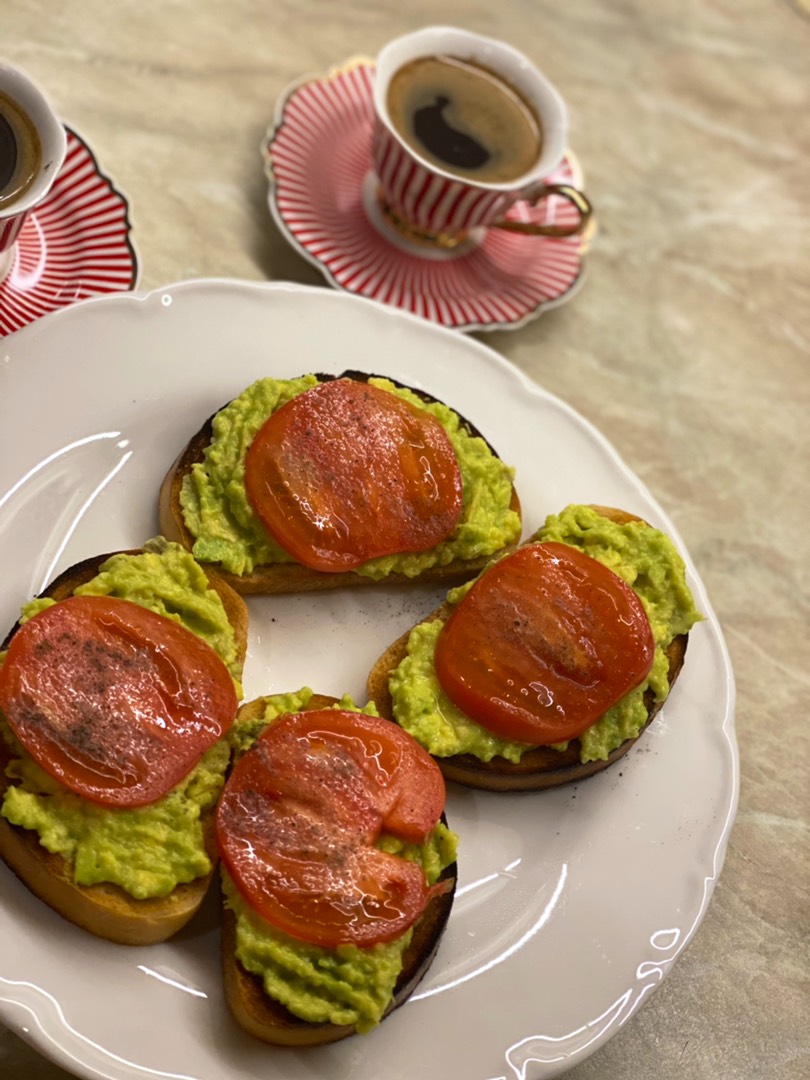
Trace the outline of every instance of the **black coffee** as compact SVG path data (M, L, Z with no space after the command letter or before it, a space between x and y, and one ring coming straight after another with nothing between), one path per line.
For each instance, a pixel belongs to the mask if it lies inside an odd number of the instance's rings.
M40 140L33 122L25 111L4 92L0 91L0 210L5 208L24 195L36 178L40 168L42 154Z
M538 160L542 144L541 126L532 109L518 92L496 74L474 63L453 57L436 56L419 58L406 64L394 74L388 87L387 106L391 122L400 135L417 153L444 170L487 183L509 182L525 174Z

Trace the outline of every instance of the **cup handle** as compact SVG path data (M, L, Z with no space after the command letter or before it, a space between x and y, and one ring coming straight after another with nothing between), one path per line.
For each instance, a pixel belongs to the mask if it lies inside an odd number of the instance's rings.
M573 204L580 214L578 220L570 225L543 225L530 222L523 222L507 219L495 222L492 227L529 235L539 235L557 237L563 237L582 234L592 214L592 207L585 194L568 184L550 184L542 186L523 199L533 206L537 205L541 200L553 195L561 196Z

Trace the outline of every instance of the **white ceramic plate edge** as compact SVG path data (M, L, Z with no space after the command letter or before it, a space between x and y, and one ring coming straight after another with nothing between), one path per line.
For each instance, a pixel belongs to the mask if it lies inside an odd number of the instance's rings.
M725 714L719 723L719 736L725 740L730 778L718 840L703 880L702 896L690 925L682 931L677 950L668 957L659 974L615 1020L593 1031L593 1038L571 1051L573 1056L556 1066L550 1061L539 1075L552 1076L579 1061L613 1034L616 1024L626 1022L657 982L664 977L692 937L702 919L724 859L730 825L737 807L739 766L734 731L734 682L726 647L705 589L685 548L664 511L598 430L561 400L545 392L492 350L470 338L464 338L466 351L477 351L487 362L517 380L529 398L549 403L554 409L575 421L634 489L640 506L627 509L643 509L655 524L668 531L683 552L696 599L716 635L714 642L727 680ZM95 1049L85 1036L71 1029L54 999L43 1008L42 992L33 987L8 988L0 977L0 1011L3 1019L36 1045L38 1049L64 1067L89 1077L120 1077L182 1075L145 1069L133 1062L112 1062L101 1046ZM456 332L429 325L423 320L358 297L295 285L271 285L237 282L226 279L207 279L203 281L178 283L152 292L91 299L53 314L11 336L0 350L0 362L17 348L16 338L25 345L25 336L32 340L40 333L49 336L73 317L84 320L92 306L118 304L166 305L186 293L193 295L203 291L246 293L266 291L275 295L302 293L318 297L316 303L349 302L373 310L370 320L388 316L403 326L411 322L422 332L428 326L431 334L460 339Z

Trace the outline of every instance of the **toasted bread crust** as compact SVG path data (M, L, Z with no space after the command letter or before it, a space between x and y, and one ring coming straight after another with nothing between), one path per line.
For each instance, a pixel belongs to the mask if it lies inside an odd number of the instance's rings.
M235 957L236 933L236 918L232 910L223 902L221 926L221 948L223 980L226 999L234 1019L245 1030L255 1037L273 1045L296 1047L320 1045L341 1040L355 1033L355 1026L308 1022L300 1019L264 992L261 979L248 972ZM448 893L433 897L425 912L414 926L412 939L403 956L403 965L386 1016L409 997L428 969L436 953L452 907L456 881L456 864L451 864L441 876L441 880L453 882ZM314 694L306 709L320 709L336 703L337 699ZM242 718L254 717L262 712L263 698L243 706Z
M115 884L79 885L74 882L70 864L60 855L48 852L40 843L36 832L15 826L0 816L0 855L21 881L37 896L66 919L99 937L124 945L148 945L163 941L175 934L197 911L208 889L216 867L217 855L213 834L213 813L212 809L202 818L205 846L213 867L208 874L189 883L178 885L167 897L137 900ZM110 553L81 561L59 575L42 594L58 601L71 596L74 590L97 575L100 565L110 557ZM237 638L239 660L242 664L246 655L248 616L244 600L211 573L208 581L220 596ZM4 771L12 758L11 749L0 739L0 803L10 785ZM19 625L15 625L2 645L7 645ZM125 554L138 554L133 549Z
M609 755L607 759L582 763L580 759L581 745L579 739L571 740L565 750L559 751L547 746L536 747L523 754L519 762L515 763L498 756L485 763L470 753L435 759L445 778L475 788L494 791L518 791L541 790L584 779L607 768L628 752L661 708L661 703L655 701L652 691L648 690L644 697L647 713L647 721L637 737L626 740ZM407 655L408 631L393 643L376 662L368 677L367 692L382 716L393 719L393 705L388 685L389 676ZM686 653L688 635L678 635L670 644L666 652L669 662L668 679L671 688L680 673ZM634 515L614 508L593 505L594 510L619 524L639 519ZM449 603L444 603L423 621L448 618L453 608Z
M372 586L376 584L406 584L415 582L451 585L468 579L480 571L489 560L489 556L471 560L456 560L443 566L435 566L423 571L416 578L393 572L380 581L356 572L327 573L314 570L297 563L267 564L255 567L250 574L236 575L216 565L216 572L237 592L245 595L258 594L278 594L320 591L334 588ZM169 470L161 486L158 503L160 527L164 536L181 544L191 552L195 539L186 526L180 503L180 495L184 480L195 464L202 462L205 451L211 441L213 417L210 417L184 448ZM318 374L320 380L345 377L367 380L375 376L348 371L339 376ZM510 508L520 516L521 509L517 493L513 486ZM462 418L462 422L471 434L483 438L474 426ZM428 401L436 400L419 391L419 396Z

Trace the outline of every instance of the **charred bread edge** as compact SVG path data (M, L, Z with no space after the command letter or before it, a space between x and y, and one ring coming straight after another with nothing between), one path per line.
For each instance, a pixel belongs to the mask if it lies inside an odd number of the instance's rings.
M137 900L116 885L109 883L87 886L74 884L69 863L62 856L50 852L41 845L36 832L15 826L0 816L0 855L19 879L38 897L66 919L99 937L124 945L147 945L164 941L178 931L197 911L209 887L218 859L213 832L213 811L209 811L203 823L206 850L212 862L212 870L205 876L177 886L167 897ZM100 567L114 552L83 560L60 574L40 595L59 601L71 596L74 589L95 577ZM247 611L243 600L212 574L208 581L220 596L237 636L240 662L244 662L247 642ZM10 785L4 771L14 756L5 742L0 738L0 802ZM19 626L17 621L1 647L6 648ZM132 549L123 554L139 554L141 549Z
M245 1030L261 1040L280 1046L308 1046L325 1044L343 1039L355 1033L355 1026L308 1022L300 1019L265 993L261 979L245 970L235 956L236 917L231 909L222 903L221 942L223 977L226 999L236 1022ZM445 869L439 880L452 880L452 888L444 895L434 896L426 910L414 926L412 939L403 956L403 964L386 1016L409 997L427 971L435 956L452 907L456 882L457 868L455 862ZM337 703L337 699L314 694L305 708L310 709L324 708ZM242 708L258 712L265 698L259 698Z
M628 752L661 708L663 702L655 702L652 690L648 689L643 697L648 713L647 721L636 737L626 740L608 755L607 759L582 763L580 759L580 739L571 740L565 750L558 751L546 746L536 747L526 752L517 764L498 756L485 763L470 753L435 759L446 779L479 789L495 791L518 791L541 790L584 779L608 767ZM409 630L388 648L373 666L368 679L368 693L382 715L393 720L393 707L388 685L388 676L406 656ZM669 662L668 679L671 690L682 668L687 647L688 635L682 633L673 639L666 651ZM601 506L592 506L594 510L620 524L639 519L627 512ZM422 621L427 622L448 617L454 606L446 602Z
M376 584L443 583L452 584L466 580L482 569L491 556L470 560L456 560L452 563L427 569L414 578L400 573L390 574L380 581L355 572L323 573L296 563L264 564L254 568L250 574L236 575L215 564L217 574L236 591L244 595L292 593L323 590L344 586L371 586ZM186 445L169 470L161 486L159 497L159 515L161 530L167 538L179 542L191 552L195 539L185 524L180 503L180 493L184 479L193 465L202 461L205 449L212 439L212 415ZM339 375L316 373L316 378L323 382L345 377L367 382L370 378L385 378L401 388L410 390L426 402L444 403L426 393L385 376L380 376L348 370ZM482 438L494 455L500 457L474 425L454 410L471 436ZM513 484L510 508L520 515L521 510L518 496Z

